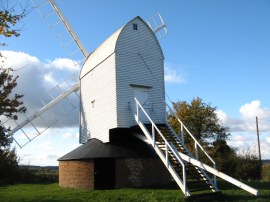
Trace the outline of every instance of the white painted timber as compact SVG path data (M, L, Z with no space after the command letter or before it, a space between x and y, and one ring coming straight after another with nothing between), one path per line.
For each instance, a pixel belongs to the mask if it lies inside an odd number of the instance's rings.
M164 101L165 97L164 82L164 57L158 41L155 35L151 29L140 17L136 17L118 30L113 34L90 55L83 66L80 76L81 84L81 104L80 137L80 142L83 143L89 139L94 137L104 142L109 142L109 130L115 128L127 128L137 124L133 116L135 89L139 88L147 90L149 99L149 114L156 123L165 123L165 106ZM133 28L135 24L137 29Z
M85 63L81 71L80 78L81 79L88 73L92 70L97 67L112 54L115 52L115 48L118 37L122 30L122 28L121 28L114 33L97 48L94 52L90 54Z
M255 189L233 178L211 167L195 159L180 152L178 152L178 153L183 160L191 163L196 166L213 174L231 183L240 188L245 190L250 193L254 195L258 195L258 190Z
M116 92L115 69L115 55L113 54L100 64L98 68L96 68L84 77L81 81L81 115L80 120L81 124L80 131L81 136L80 141L82 144L90 138L96 138L104 142L109 142L109 129L117 127L116 110Z
M163 99L165 94L164 87L164 67L163 63L164 57L158 41L154 33L144 21L137 17L125 25L116 44L116 66L117 102L117 111L118 127L127 127L137 124L134 119L131 112L127 106L129 102L132 108L134 105L134 93L136 87L148 90L149 104L150 105L149 114L156 123L161 123L165 116L165 111ZM137 24L137 30L133 30L133 24Z

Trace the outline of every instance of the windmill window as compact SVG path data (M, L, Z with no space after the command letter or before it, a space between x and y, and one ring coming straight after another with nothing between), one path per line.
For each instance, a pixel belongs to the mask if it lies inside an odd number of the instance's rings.
M137 24L133 24L133 30L138 30L138 25Z
M93 109L95 106L95 100L92 100L91 103Z

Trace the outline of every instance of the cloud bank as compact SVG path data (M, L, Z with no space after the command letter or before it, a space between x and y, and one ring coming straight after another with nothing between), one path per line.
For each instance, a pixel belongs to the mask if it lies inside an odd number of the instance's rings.
M260 137L261 148L262 158L270 159L270 109L262 107L260 100L255 100L241 106L239 110L240 118L233 118L228 116L224 111L220 110L217 111L217 114L223 125L229 128L232 135L231 139L229 140L229 144L234 147L238 149L239 151L244 150L248 150L255 155L259 154L258 153L258 148L256 126L256 116L258 117Z
M261 103L259 100L255 100L248 103L247 103L240 107L239 112L241 116L240 117L242 118L237 119L229 117L226 113L221 110L218 110L217 113L219 118L224 125L230 128L232 132L239 132L239 131L243 132L245 131L252 132L256 131L256 124L255 122L256 116L261 120L260 123L260 131L264 132L269 131L270 131L270 124L264 121L265 120L270 120L270 109L261 107Z
M165 72L164 78L165 82L170 83L182 84L187 82L185 77L186 75L183 71L183 70L178 67L178 68L171 64L167 63L165 63L164 70L164 74Z
M38 58L22 52L6 51L1 51L3 63L3 67L14 69L13 74L19 76L17 81L18 85L13 92L24 95L22 100L27 110L26 114L20 115L16 123L19 124L34 114L47 104L65 91L71 86L78 82L79 69L72 60L64 58L58 58L54 60L40 61ZM61 101L58 105L47 111L39 117L33 120L32 124L25 125L23 133L27 133L31 139L40 132L45 130L48 126L55 127L78 127L79 123L79 98L78 94L72 93L68 98ZM16 126L15 122L11 120L7 121L2 117L0 117L2 122L5 122L5 126L12 129ZM25 135L21 133L16 135L20 137ZM36 127L34 129L32 125Z

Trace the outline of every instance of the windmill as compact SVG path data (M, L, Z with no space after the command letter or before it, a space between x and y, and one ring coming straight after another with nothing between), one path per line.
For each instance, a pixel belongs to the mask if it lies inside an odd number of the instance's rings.
M95 50L89 55L54 1L50 0L37 6L51 5L54 10L44 15L46 19L56 13L60 20L49 27L53 28L59 24L64 24L70 35L77 45L78 49L86 59L80 72L79 82L67 83L63 89L59 86L60 92L53 99L37 112L17 124L11 131L11 135L21 129L30 141L37 136L29 137L24 128L32 127L40 136L50 125L49 124L40 131L34 122L38 119L42 122L48 122L48 116L41 117L56 107L65 99L73 108L80 107L80 142L84 144L59 159L59 184L64 187L85 188L107 188L132 186L141 187L148 185L157 185L157 182L169 182L171 175L186 197L193 195L201 191L207 191L215 193L219 192L216 181L216 175L257 196L256 190L216 170L214 161L189 131L187 127L176 117L181 127L181 133L179 137L166 121L166 110L164 82L164 56L156 35L162 36L167 33L166 25L159 14L150 19L147 23L139 17L132 19L116 31ZM184 136L190 136L194 143L195 153L190 152L185 145ZM214 166L209 166L199 158L199 153L204 155ZM79 97L79 105L73 105L74 97L69 97L74 94ZM71 51L71 56L79 51ZM56 38L60 40L60 35L57 34ZM145 181L150 175L152 178ZM160 23L156 23L158 18ZM76 94L80 90L80 95ZM172 111L168 105L168 110Z

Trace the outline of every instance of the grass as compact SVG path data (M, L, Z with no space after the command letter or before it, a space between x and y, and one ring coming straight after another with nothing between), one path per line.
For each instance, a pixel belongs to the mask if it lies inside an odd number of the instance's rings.
M96 202L101 201L130 201L128 202L137 201L144 201L151 202L156 201L160 202L165 201L183 201L185 200L182 192L177 189L129 189L107 190L77 190L64 188L60 188L57 183L53 184L44 185L36 184L23 184L0 187L0 201L18 201L22 202L31 201L76 201L92 201ZM246 183L253 187L259 189L259 196L253 196L248 193L222 181L218 184L223 193L219 195L194 198L189 199L189 201L270 201L270 182L248 182Z

